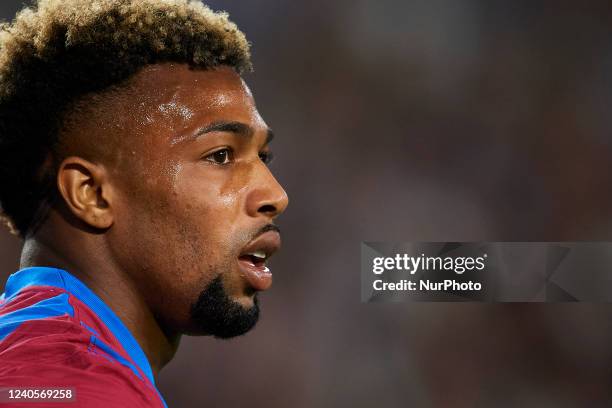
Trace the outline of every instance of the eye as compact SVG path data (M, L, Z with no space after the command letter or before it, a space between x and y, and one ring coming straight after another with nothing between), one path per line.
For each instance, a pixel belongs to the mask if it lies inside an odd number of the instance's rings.
M269 164L272 160L274 156L273 156L272 152L267 151L263 151L259 153L259 156L260 160L266 164Z
M228 148L223 148L225 149L218 150L205 157L205 161L206 160L215 164L223 165L228 164L233 160L233 151Z

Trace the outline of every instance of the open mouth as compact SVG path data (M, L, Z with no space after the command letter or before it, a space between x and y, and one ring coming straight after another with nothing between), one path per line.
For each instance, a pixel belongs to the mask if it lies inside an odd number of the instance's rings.
M246 254L239 257L240 260L249 263L255 267L259 268L267 266L266 265L266 260L267 256L265 252L261 251L257 251L255 252Z
M259 236L248 244L247 244L238 258L238 263L243 277L251 289L258 291L266 290L272 284L272 274L267 265L267 261L280 247L281 242L280 235L277 231L267 231Z

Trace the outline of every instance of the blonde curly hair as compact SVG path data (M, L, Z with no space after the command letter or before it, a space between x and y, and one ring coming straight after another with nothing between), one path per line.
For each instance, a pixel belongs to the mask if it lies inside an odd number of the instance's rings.
M35 6L22 9L12 22L0 24L0 201L3 219L13 231L23 237L33 228L55 191L54 174L43 169L43 164L56 144L64 117L81 97L122 84L146 65L164 62L184 63L196 68L207 69L222 65L230 66L240 73L251 69L249 44L244 35L228 17L226 13L213 11L199 1L181 0L39 0Z

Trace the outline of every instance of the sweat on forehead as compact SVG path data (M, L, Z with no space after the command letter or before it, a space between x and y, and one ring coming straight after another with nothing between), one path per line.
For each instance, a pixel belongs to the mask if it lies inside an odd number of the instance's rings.
M131 93L142 101L142 106L149 108L154 105L156 110L162 113L175 113L182 117L189 116L187 111L177 107L178 99L189 99L192 104L197 104L201 110L209 109L222 108L240 98L242 102L251 102L252 97L248 88L239 75L231 67L221 66L208 70L195 69L183 64L157 64L146 67L131 80L130 87Z
M177 138L194 128L227 112L228 117L237 113L231 107L238 105L253 107L247 111L256 113L251 93L241 77L232 68L223 66L212 69L194 69L185 64L165 63L146 66L124 84L101 93L86 96L79 101L65 119L60 145L62 155L79 155L90 160L100 160L112 163L124 158L125 148L129 149L141 143L148 143L154 135L166 135L171 138Z

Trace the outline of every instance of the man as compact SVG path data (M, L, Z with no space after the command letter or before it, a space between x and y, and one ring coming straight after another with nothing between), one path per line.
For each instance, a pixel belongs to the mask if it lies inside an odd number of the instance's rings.
M214 13L200 3L181 0L40 0L34 9L25 9L0 33L0 200L6 221L24 240L20 270L9 277L0 305L0 388L6 388L1 398L15 402L36 400L35 394L19 393L19 389L48 390L80 407L157 407L166 405L154 385L158 371L173 357L182 334L234 337L250 330L258 319L257 293L270 287L272 276L265 262L280 246L279 230L272 222L288 205L287 195L268 170L272 133L258 113L251 94L239 74L251 67L246 37L222 14ZM38 403L48 403L50 396L38 394Z

